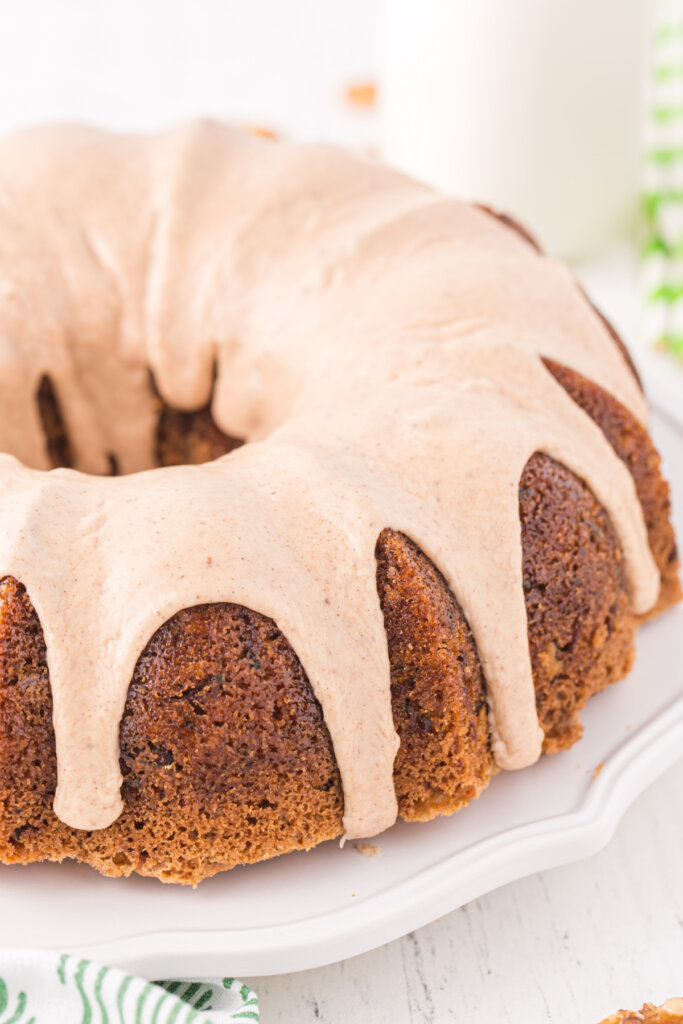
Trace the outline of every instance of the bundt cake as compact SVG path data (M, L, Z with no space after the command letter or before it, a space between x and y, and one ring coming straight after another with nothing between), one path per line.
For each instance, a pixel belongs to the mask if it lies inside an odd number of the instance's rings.
M629 671L637 622L679 599L677 556L659 458L646 431L647 405L625 349L562 265L543 256L513 221L440 195L378 164L326 147L281 145L206 122L152 137L116 136L78 127L24 131L0 143L0 728L0 859L8 864L76 857L113 876L137 872L191 884L220 870L339 837L368 838L402 818L419 821L457 810L480 793L497 769L519 769L580 737L579 711L590 696Z

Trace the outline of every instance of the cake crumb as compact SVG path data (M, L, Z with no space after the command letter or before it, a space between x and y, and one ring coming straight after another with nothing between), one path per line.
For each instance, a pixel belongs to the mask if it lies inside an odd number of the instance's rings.
M345 99L348 104L355 107L372 108L376 105L377 99L377 89L374 83L370 82L360 82L349 85L345 91Z
M650 1003L645 1004L640 1011L632 1011L622 1010L601 1022L601 1024L683 1024L683 998L673 998L658 1007Z
M374 844L363 842L355 843L355 849L364 856L368 858L372 858L376 856L380 853L380 848Z
M259 125L249 125L245 128L249 133L257 137L273 141L279 141L279 135L274 129Z
M604 767L605 762L603 761L598 764L595 768L593 772L593 781L597 781Z

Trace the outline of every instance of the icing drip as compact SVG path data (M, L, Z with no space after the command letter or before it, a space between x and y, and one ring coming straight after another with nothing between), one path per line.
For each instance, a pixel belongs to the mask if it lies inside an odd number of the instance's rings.
M445 199L391 171L324 147L278 146L203 122L156 137L115 137L80 128L34 130L0 144L0 450L0 572L23 581L41 620L47 646L58 760L57 815L76 828L103 829L121 813L118 730L136 660L153 632L181 608L219 600L242 604L274 619L297 653L324 711L344 786L346 836L369 836L392 824L397 811L391 771L398 741L392 722L387 648L375 580L374 543L385 526L409 535L442 571L470 622L487 680L494 756L503 768L520 768L537 760L541 747L528 646L518 505L519 476L532 453L545 451L583 479L610 513L624 553L636 612L645 612L656 600L659 584L632 478L596 426L545 370L541 356L566 364L612 393L643 422L646 403L622 355L563 267L541 256L490 217L464 204ZM213 395L213 418L226 433L254 442L206 466L153 469L156 416L150 370L165 401L182 409L200 408ZM75 469L43 472L48 462L34 396L44 374L54 382L74 450ZM103 478L113 454L126 477Z

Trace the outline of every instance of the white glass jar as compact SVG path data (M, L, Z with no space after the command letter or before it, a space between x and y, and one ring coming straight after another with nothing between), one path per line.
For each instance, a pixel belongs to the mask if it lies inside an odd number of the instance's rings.
M385 160L449 193L490 203L522 219L548 249L571 259L594 252L633 223L637 200L645 56L648 39L648 0L384 0L382 7L380 85L382 149Z

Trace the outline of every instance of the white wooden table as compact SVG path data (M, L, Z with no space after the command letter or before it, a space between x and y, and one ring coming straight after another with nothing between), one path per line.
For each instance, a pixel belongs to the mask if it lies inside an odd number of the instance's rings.
M373 952L327 967L292 975L251 980L260 997L264 1024L319 1021L323 1024L426 1024L452 1021L461 1024L594 1024L620 1006L639 1007L644 1000L660 1001L683 992L683 760L644 793L626 815L607 849L585 861L546 872L505 886L422 929Z
M683 993L683 761L637 800L605 851L582 863L550 871L507 886L384 948L333 966L289 976L252 979L260 995L264 1024L320 1021L329 1024L399 1024L456 1021L469 1024L594 1024L615 1008ZM374 77L377 57L376 15L379 0L350 0L334 4L311 0L146 0L89 0L25 0L2 9L3 57L0 63L0 131L37 120L56 119L87 120L120 129L150 129L199 114L270 126L297 137L329 139L361 147L375 139L374 114L343 105L345 85ZM624 324L630 322L632 310L611 308L609 274L603 286L605 306Z

